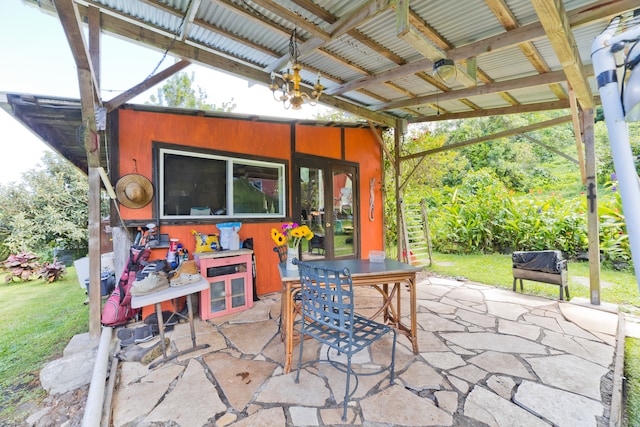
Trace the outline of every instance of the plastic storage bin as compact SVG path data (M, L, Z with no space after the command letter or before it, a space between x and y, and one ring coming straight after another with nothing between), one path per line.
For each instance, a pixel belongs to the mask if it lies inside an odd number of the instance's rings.
M101 276L101 296L105 296L109 295L113 290L115 286L115 274L112 272L104 272ZM88 277L85 281L85 287L88 294L89 292L89 281Z

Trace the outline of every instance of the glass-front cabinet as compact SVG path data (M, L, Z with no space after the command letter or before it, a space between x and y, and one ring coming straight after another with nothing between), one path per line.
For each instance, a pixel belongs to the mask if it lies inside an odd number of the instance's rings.
M200 318L204 320L248 309L253 305L252 260L252 251L247 249L214 252L195 254L200 270L201 275L209 282L209 288L200 292Z

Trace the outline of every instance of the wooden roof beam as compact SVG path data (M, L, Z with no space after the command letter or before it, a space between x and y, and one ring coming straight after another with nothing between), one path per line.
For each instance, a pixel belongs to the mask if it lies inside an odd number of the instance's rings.
M571 121L571 116L564 116L515 129L512 129L481 137L465 141L441 146L434 149L428 150L421 152L403 156L399 159L403 161L410 159L417 158L449 150L466 146L498 139L514 135L528 132L564 123Z
M417 97L416 98L390 102L383 104L374 105L369 108L373 111L381 111L424 104L426 103L457 99L465 97L502 92L520 88L544 85L564 81L566 78L562 71L557 71L544 74L503 81L484 85L476 87Z
M458 48L453 48L447 51L447 56L454 61L474 57L486 52L495 52L526 41L531 41L545 36L545 30L540 22L535 22L504 33L462 46ZM397 68L353 81L325 91L331 95L337 95L373 84L377 84L382 81L395 79L432 68L434 62L430 59L426 58L421 60L414 61ZM579 26L594 20L603 20L620 13L634 9L637 5L637 0L610 0L606 3L587 7L572 11L568 16L570 26Z
M485 2L506 30L512 30L520 26L517 20L504 0L485 0ZM546 73L552 71L540 53L531 41L526 41L517 45L525 56L539 73ZM556 83L549 86L559 100L568 98L562 86Z
M71 0L53 0L60 21L64 30L74 60L78 69L87 71L91 77L90 81L92 85L93 98L96 103L100 103L100 92L98 80L94 71L93 66L87 46L84 39L84 34L81 25L80 15L76 3ZM89 15L88 10L86 15Z
M568 100L561 100L550 103L548 102L532 104L525 104L487 109L459 112L452 112L436 115L415 117L407 119L408 123L419 123L436 121L453 120L490 116L492 115L496 116L500 115L524 113L562 109L566 109L570 107Z
M182 41L186 40L189 33L190 27L193 25L195 17L199 8L201 4L202 0L191 0L188 5L188 8L183 18L181 25L179 37Z
M577 47L564 6L560 0L531 0L535 10L567 77L569 83L575 92L578 102L583 110L590 110L594 108L593 94L592 94Z
M353 30L358 26L382 12L388 8L393 0L380 0L373 2L365 2L362 6L334 22L331 26L328 33L323 34L320 38L315 32L308 31L315 36L308 40L299 47L299 53L300 57L307 55L322 47L328 42L343 35ZM265 68L265 71L269 72L281 69L289 60L288 52L274 63ZM294 17L290 17L292 23L299 24L302 19L293 13ZM261 0L270 3L269 1Z
M187 41L173 40L173 36L168 32L161 32L137 25L109 14L102 14L102 28L107 33L117 34L121 37L136 41L141 44L163 51L167 49L167 46L171 46L169 53L176 57L192 61L201 65L230 73L244 79L257 82L267 86L271 80L269 74L258 68L242 64L206 49L202 46L197 46ZM337 108L388 127L393 127L397 118L384 114L375 113L368 109L350 102L323 94L320 100L322 104ZM85 17L87 13L87 6L77 5L81 17ZM303 91L309 92L309 88L303 87Z
M120 94L104 104L107 112L111 112L131 99L137 96L157 84L161 82L190 65L190 62L185 60L180 60L180 61L157 73L147 78L142 82Z

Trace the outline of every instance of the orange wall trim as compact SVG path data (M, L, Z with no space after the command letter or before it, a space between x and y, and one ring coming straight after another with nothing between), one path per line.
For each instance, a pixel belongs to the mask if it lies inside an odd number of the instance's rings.
M380 147L375 137L369 129L331 127L300 124L295 124L293 134L291 123L253 121L225 118L193 116L169 113L128 110L121 109L111 114L117 114L117 141L112 142L112 153L118 153L114 170L119 170L119 177L112 177L114 183L123 175L137 173L145 176L153 182L153 169L152 143L157 142L257 156L288 162L288 194L291 195L293 137L297 152L322 157L358 163L360 170L360 194L361 254L366 258L370 250L379 250L383 248L381 168L382 160ZM258 295L281 291L281 285L277 268L277 254L273 252L274 243L270 236L271 229L291 220L290 204L288 216L280 221L260 220L243 223L239 233L241 240L253 237L256 260L256 289ZM196 244L190 230L210 234L219 232L214 224L161 225L161 232L179 240L192 255ZM120 210L124 221L131 220L155 222L153 207L156 196L153 201L142 209L130 209L120 205ZM373 221L369 220L370 180L375 178ZM166 257L166 249L154 249L151 254L154 259ZM225 217L224 222L234 220Z

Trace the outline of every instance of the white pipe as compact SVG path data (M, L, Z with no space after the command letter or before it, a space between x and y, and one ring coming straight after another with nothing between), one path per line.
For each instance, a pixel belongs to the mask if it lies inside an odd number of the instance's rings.
M82 421L82 427L92 427L99 426L101 423L107 368L109 356L109 350L112 337L112 327L103 327L89 390ZM113 371L112 375L117 374Z
M640 36L640 26L614 36L621 18L614 18L605 31L595 38L592 47L592 60L595 74L598 81L599 91L606 122L615 169L621 195L625 220L638 287L640 290L640 186L629 140L628 126L624 119L624 115L616 73L616 67L614 54L611 50L612 45L623 40L632 40Z

